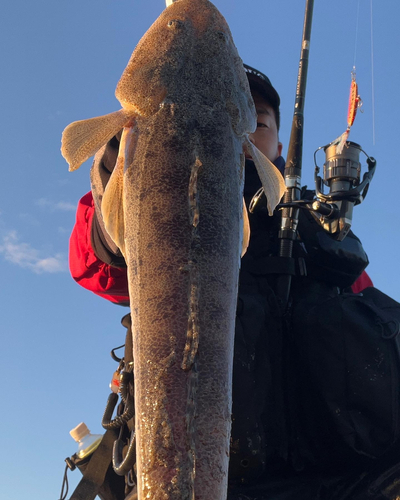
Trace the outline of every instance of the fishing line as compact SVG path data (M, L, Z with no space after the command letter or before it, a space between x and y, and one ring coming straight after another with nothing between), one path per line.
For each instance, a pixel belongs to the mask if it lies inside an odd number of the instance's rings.
M374 146L375 144L375 95L374 72L374 51L373 28L373 9L372 0L370 0L370 29L371 65L371 96L372 118L372 140ZM354 58L353 67L354 74L356 70L356 63L358 40L359 25L360 11L360 0L358 0L357 5L357 14L356 19L355 38Z
M373 15L372 0L370 0L370 20L371 42L371 76L372 98L372 129L373 141L373 145L375 145L375 99L374 76L374 55L373 32Z
M357 8L356 23L355 35L355 39L354 56L353 69L355 72L356 62L357 50L358 40L359 20L359 14L360 4L360 0L358 0Z

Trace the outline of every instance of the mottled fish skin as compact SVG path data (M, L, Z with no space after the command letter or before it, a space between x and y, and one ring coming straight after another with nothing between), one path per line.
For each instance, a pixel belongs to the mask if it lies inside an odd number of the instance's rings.
M134 340L138 489L140 498L178 500L222 500L226 498L231 420L231 390L234 329L240 254L243 177L243 135L255 128L255 113L243 67L224 19L209 1L194 2L181 0L171 5L147 33L153 45L168 36L177 38L170 53L166 50L168 64L162 66L153 82L150 60L147 67L143 60L155 51L142 39L118 85L117 96L124 106L129 107L129 99L137 100L136 91L142 92L132 78L137 57L146 69L144 78L152 95L163 103L147 102L137 120L137 141L133 161L124 173L125 238Z
M252 149L247 136L256 129L256 115L246 76L226 21L209 0L176 0L164 11L139 42L117 86L116 95L122 106L120 111L101 117L72 123L63 132L62 152L73 171L124 126L118 160L101 202L101 212L107 232L124 254L127 264L132 316L137 453L138 500L222 500L226 499L231 421L231 395L234 329L242 232L242 196L244 176L244 147ZM282 177L270 163L253 152L260 169L266 169L263 185L273 209L284 191Z
M224 112L214 113L212 120L194 129L187 125L190 115L184 108L173 110L172 104L138 126L139 136L133 165L125 173L124 185L125 209L130 216L125 235L134 336L136 422L139 487L144 498L192 499L194 490L196 499L225 499L231 419L231 383L234 327L237 289L242 198L241 143L233 138ZM191 192L195 188L197 192L194 210L191 205ZM160 138L160 128L169 127L171 133ZM190 182L197 168L197 182ZM192 224L197 209L198 224ZM206 142L197 135L205 132Z

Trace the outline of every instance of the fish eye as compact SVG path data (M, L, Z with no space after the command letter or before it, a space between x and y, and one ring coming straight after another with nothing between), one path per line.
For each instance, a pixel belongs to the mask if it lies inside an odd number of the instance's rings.
M227 35L222 31L218 31L217 33L217 37L222 41L227 42Z
M183 22L179 20L175 19L168 21L167 26L172 29L178 29L182 27L183 26Z

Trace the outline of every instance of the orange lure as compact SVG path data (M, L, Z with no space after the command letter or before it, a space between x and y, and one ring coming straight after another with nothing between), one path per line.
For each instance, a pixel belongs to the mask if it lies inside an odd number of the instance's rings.
M348 107L347 124L347 130L332 143L337 144L336 152L339 154L341 153L350 133L350 129L354 122L358 108L362 107L362 101L360 96L358 93L358 85L356 81L356 76L355 69L354 67L351 76L352 78L350 88L349 103Z

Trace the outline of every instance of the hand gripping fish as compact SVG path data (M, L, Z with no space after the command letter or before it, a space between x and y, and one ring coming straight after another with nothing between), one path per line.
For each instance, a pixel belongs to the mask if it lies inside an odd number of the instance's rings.
M272 211L285 190L281 175L247 138L256 129L256 115L246 76L226 21L209 0L177 0L169 5L139 42L117 86L116 95L123 108L109 115L71 123L63 133L62 152L73 171L123 128L117 162L102 199L101 214L107 231L123 253L127 262L133 333L138 498L157 500L222 500L226 498L231 418L231 397L233 344L238 276L242 237L242 196L244 172L244 147L249 149L257 167Z

